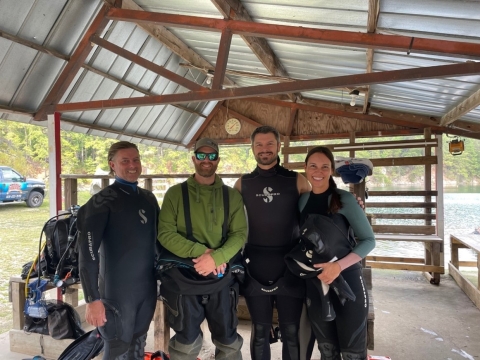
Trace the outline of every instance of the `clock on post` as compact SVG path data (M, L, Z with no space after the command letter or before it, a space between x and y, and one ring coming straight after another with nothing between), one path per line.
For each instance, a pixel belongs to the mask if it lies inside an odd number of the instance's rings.
M237 134L240 130L241 128L241 124L239 120L235 118L231 118L227 120L225 124L225 129L228 134L233 135Z

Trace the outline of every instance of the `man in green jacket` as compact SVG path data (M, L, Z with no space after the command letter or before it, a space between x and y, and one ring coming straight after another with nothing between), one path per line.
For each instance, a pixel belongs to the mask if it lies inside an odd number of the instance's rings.
M238 300L238 282L228 272L227 264L241 249L247 237L247 226L242 197L238 191L229 187L225 191L223 181L215 173L220 159L218 145L211 139L205 138L196 142L192 159L196 172L186 180L192 232L188 234L181 184L173 186L166 192L159 218L158 238L163 248L180 258L193 261L193 266L188 270L181 268L176 274L185 274L186 281L191 281L193 288L206 289L204 294L201 290L189 296L185 291L178 291L178 285L162 281L160 293L168 312L169 324L176 333L169 342L170 360L195 360L201 349L203 337L200 326L204 319L207 319L213 342L216 347L216 359L241 359L241 348L243 340L236 330L238 322L236 315L236 307ZM210 284L222 282L222 287L211 293L204 284ZM228 212L224 211L224 191L228 192ZM228 214L226 237L222 236L225 214Z

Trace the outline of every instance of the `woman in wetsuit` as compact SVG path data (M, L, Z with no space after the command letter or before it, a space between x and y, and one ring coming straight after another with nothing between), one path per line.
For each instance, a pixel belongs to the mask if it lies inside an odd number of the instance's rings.
M375 246L375 240L373 231L365 215L353 195L343 190L338 189L332 176L334 171L334 157L328 148L319 146L309 151L305 160L305 168L306 176L312 187L312 191L303 195L299 202L302 206L300 224L304 224L308 216L315 216L320 229L327 229L330 223L336 223L335 228L341 228L348 235L348 226L352 227L358 242L347 255L335 261L318 263L313 264L315 269L322 269L321 273L310 281L306 280L308 314L318 345L323 360L338 360L342 359L357 360L364 360L367 356L367 332L368 298L362 274L362 268L360 262ZM355 300L344 301L338 296L331 294L330 298L335 314L334 320L326 321L322 315L320 286L314 282L319 281L329 286L341 274L355 295ZM338 232L331 231L331 236L324 236L323 240L332 242L332 246L348 246L348 236L340 236Z

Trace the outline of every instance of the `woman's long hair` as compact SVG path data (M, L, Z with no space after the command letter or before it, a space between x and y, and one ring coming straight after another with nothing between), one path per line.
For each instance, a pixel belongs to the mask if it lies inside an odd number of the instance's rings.
M332 193L329 208L329 213L336 213L342 208L342 204L340 200L340 197L336 190L337 186L334 180L332 175L330 175L329 180L329 188L333 189ZM311 149L307 154L305 160L305 165L307 165L308 160L313 154L317 153L321 153L325 155L330 160L330 164L332 171L332 173L335 172L334 163L334 157L331 151L328 147L322 146L318 146Z

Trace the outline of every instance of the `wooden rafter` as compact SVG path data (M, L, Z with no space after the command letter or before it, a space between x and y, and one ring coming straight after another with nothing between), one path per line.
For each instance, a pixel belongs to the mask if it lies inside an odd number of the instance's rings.
M83 124L73 120L61 118L61 122L68 123L77 127L86 128L90 130L104 131L105 132L138 139L159 142L181 147L185 146L181 143L168 140L164 139L159 139L155 137L144 135L134 134L109 128L106 128L98 125L92 124Z
M106 78L110 80L118 83L126 87L146 95L154 95L154 93L150 91L144 89L140 87L106 73L87 64L84 64L82 67L94 73ZM206 118L207 116L198 111L189 108L178 104L171 104L171 106L175 107L187 112L197 115L201 117Z
M34 49L38 51L52 56L64 60L69 61L70 57L54 50L34 43L29 41L7 33L0 30L0 36L11 41L25 46ZM82 68L86 69L101 76L146 95L153 95L153 93L135 85L104 72L91 66L87 64L82 64ZM178 104L172 104L172 106L197 115L206 118L206 115L199 112ZM5 112L25 114L31 116L34 114L21 110L6 110L5 108Z
M298 108L291 108L290 111L290 116L289 123L287 127L287 129L286 136L290 136L293 130L293 126L298 114Z
M289 77L288 73L277 56L264 38L252 36L240 35L245 42L271 75L282 77ZM211 0L225 19L231 19L250 22L253 22L253 20L243 5L239 0ZM301 95L299 94L288 94L289 98L294 101Z
M460 128L448 128L439 126L437 120L427 116L399 113L394 111L374 109L370 109L368 114L359 113L355 108L346 107L342 104L320 101L316 100L312 100L312 104L306 103L307 99L302 103L293 103L276 99L255 97L245 99L245 100L262 103L302 110L361 120L372 122L384 123L413 128L418 129L430 128L437 133L448 133L456 135L474 138L480 138L480 134L473 133L474 129ZM299 137L291 137L291 139L299 139ZM305 140L309 139L307 135ZM480 129L475 129L476 132Z
M263 125L252 119L248 118L248 117L233 110L224 106L222 106L222 110L224 110L227 114L228 112L228 116L234 117L244 122L254 126L255 127L259 127Z
M68 63L64 67L62 72L46 97L40 108L34 117L34 120L46 120L47 108L58 103L65 92L75 77L78 71L82 66L85 60L88 56L93 46L89 40L92 35L96 33L101 33L107 25L109 21L105 16L105 15L111 7L105 4L100 10L76 48Z
M224 29L221 36L218 53L217 54L217 58L212 85L212 89L221 89L224 80L225 74L232 37L232 32L228 29Z
M480 89L474 93L466 99L452 109L443 116L440 123L443 127L444 126L448 125L454 122L462 116L467 113L476 108L480 106Z
M219 101L210 113L187 145L186 148L191 148L205 129L206 129L212 120L215 115L219 112L222 107L223 102Z
M186 44L165 27L154 23L146 23L142 22L136 24L153 37L163 44L174 53L187 62L200 69L206 69L212 67L212 65L200 55L194 51ZM142 11L144 10L132 0L123 0L121 5L122 9L129 10ZM227 78L225 78L224 85L231 86L235 86L234 82ZM115 0L108 0L113 1Z
M372 33L372 34L376 32L378 16L379 14L379 0L369 0L368 10L367 29L367 33ZM367 48L366 59L367 64L366 69L366 73L371 73L373 68L373 64L374 50L370 48L368 50ZM367 86L365 93L363 108L363 113L365 114L367 113L370 95L370 86Z
M229 28L233 34L297 41L303 42L325 44L363 48L370 48L404 52L412 54L419 53L456 57L469 57L480 58L480 44L455 41L424 38L416 38L398 35L373 34L345 31L330 30L274 24L268 24L244 21L215 19L199 17L149 12L145 12L117 9L111 9L107 15L110 20L155 23L176 27L221 32L224 28Z
M178 84L190 90L197 90L195 91L207 90L204 87L192 81L169 70L162 66L158 65L116 45L95 34L91 36L90 41L95 44L139 65L160 75L165 78Z
M0 30L0 37L4 38L11 41L25 46L31 48L35 50L43 53L48 54L57 58L69 61L69 56L62 54L59 52L55 50L39 45L38 44L19 37L8 33L4 31Z
M31 117L35 114L32 112L30 112L24 109L15 108L7 106L1 105L0 106L0 112L4 112L6 113L23 115Z
M112 108L143 106L178 103L222 100L302 91L341 87L353 87L381 83L388 83L422 79L451 77L475 74L480 73L480 63L472 62L459 64L407 69L342 76L318 79L300 80L290 82L229 89L204 91L194 91L186 93L158 95L146 97L102 100L74 103L60 104L52 107L52 110L61 112L70 111L82 111Z

